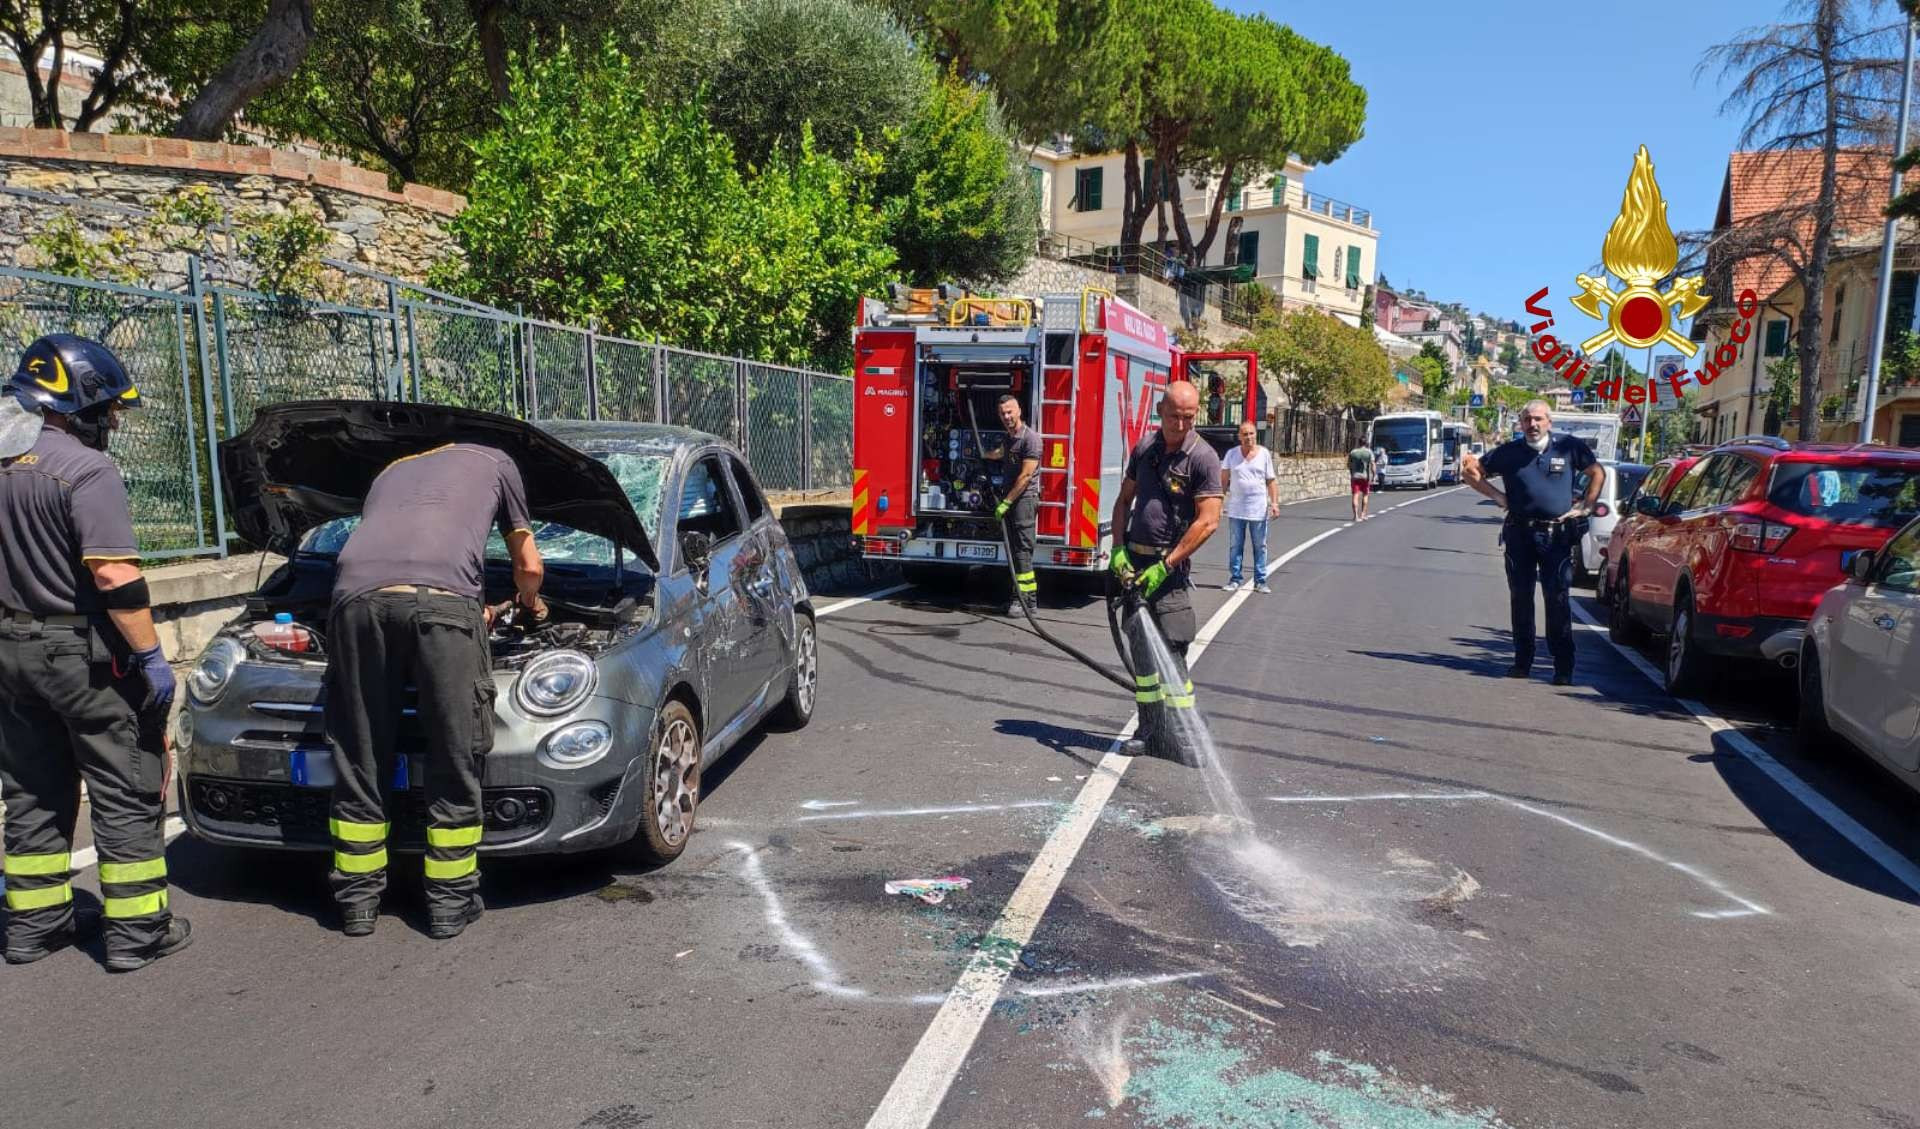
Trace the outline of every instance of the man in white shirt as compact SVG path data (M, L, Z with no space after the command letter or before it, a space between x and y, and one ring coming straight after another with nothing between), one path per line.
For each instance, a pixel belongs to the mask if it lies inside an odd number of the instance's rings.
M1222 468L1229 485L1225 508L1229 523L1229 581L1223 586L1226 591L1236 591L1243 583L1243 538L1250 536L1254 546L1253 589L1259 593L1271 592L1266 580L1266 546L1268 521L1279 514L1277 480L1271 452L1256 443L1257 431L1254 422L1241 422L1238 431L1239 444L1222 459Z

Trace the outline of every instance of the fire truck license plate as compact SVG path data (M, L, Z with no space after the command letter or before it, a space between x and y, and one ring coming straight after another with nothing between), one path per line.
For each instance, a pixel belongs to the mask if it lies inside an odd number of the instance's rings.
M963 558L971 558L989 560L994 560L998 558L999 552L998 547L989 545L961 544L958 548L958 555Z

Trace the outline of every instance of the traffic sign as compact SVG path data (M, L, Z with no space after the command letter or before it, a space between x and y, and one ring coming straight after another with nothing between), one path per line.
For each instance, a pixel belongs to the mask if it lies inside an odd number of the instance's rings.
M1571 403L1577 405L1583 404L1587 395L1584 389L1574 388L1571 394Z
M1679 406L1679 400L1673 393L1674 384L1669 382L1672 377L1683 377L1686 372L1686 364L1684 358L1678 355L1656 355L1655 360L1655 373L1658 380L1665 390L1660 399L1651 403L1652 410L1661 411L1676 410Z
M1621 411L1620 416L1622 425L1639 425L1642 421L1642 412L1640 406L1635 404L1626 404Z
M1470 407L1475 408L1481 408L1485 406L1486 398L1485 394L1475 393L1470 395Z

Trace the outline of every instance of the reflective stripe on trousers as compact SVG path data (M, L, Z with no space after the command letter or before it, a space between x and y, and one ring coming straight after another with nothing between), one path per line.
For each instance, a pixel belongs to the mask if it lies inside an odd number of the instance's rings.
M368 874L384 869L388 860L385 844L390 825L386 822L366 823L330 818L328 827L335 842L333 861L335 871L344 874Z
M1037 594L1037 585L1036 574L1030 570L1023 572L1016 573L1015 580L1017 589L1020 594L1029 596Z
M62 851L54 853L10 855L5 858L6 893L5 904L10 911L20 913L67 904L72 900L70 877L70 853Z
M477 847L481 840L483 829L480 824L451 827L428 827L428 852L424 865L425 877L431 881L446 881L465 877L477 871Z

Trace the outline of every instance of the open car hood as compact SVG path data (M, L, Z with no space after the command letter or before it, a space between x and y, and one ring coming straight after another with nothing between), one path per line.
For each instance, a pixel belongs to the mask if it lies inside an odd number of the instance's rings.
M403 402L334 400L283 403L259 408L248 430L218 445L223 491L229 515L238 534L255 545L288 555L308 530L332 519L359 513L373 481L393 460L453 442L483 444L503 451L516 462L525 484L530 516L608 538L657 571L659 560L631 503L607 465L525 422L483 411Z

